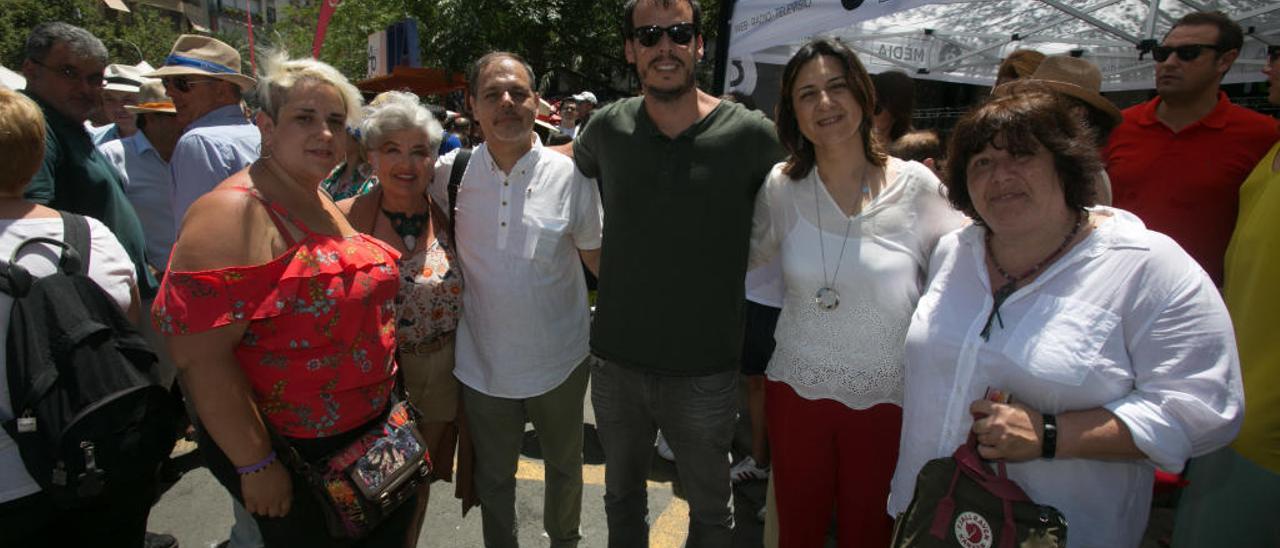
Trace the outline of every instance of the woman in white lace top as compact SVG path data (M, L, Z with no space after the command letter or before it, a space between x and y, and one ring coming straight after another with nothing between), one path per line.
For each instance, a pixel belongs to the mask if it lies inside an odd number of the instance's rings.
M767 370L766 404L782 546L823 546L832 512L837 512L839 546L888 546L892 523L884 508L897 451L902 414L903 352L906 330L922 288L928 260L939 237L963 224L963 217L948 205L932 172L921 164L889 158L871 134L874 94L867 72L852 51L838 42L821 38L802 47L786 66L777 117L779 137L791 156L772 171L757 198L752 241L752 262L757 265L780 254L785 288L782 311L775 335L777 346Z

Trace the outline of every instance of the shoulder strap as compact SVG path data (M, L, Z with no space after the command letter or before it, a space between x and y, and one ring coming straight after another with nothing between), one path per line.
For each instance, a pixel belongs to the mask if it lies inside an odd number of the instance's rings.
M449 204L449 234L455 247L457 242L456 231L457 197L458 191L472 154L472 149L464 149L459 150L452 165L449 179L447 189Z
M288 229L286 222L293 225L304 234L311 234L310 230L303 224L295 219L282 208L267 199L255 188L232 186L225 190L236 191L248 194L253 197L265 206L269 217L288 245L293 246L299 244Z
M64 233L63 240L80 255L81 262L79 272L84 275L88 274L91 255L91 236L89 224L85 217L64 211L58 211L63 221Z

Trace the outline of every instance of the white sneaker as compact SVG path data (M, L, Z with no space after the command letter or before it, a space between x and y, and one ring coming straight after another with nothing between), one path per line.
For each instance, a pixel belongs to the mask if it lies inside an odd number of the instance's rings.
M752 456L748 456L730 468L730 476L733 483L737 483L754 480L764 480L768 478L769 470L769 466L759 467Z
M659 456L668 461L675 462L675 455L667 442L661 431L658 431L656 439L656 449Z

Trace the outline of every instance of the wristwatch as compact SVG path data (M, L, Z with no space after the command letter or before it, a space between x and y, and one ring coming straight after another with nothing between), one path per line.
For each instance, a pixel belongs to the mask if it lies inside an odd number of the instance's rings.
M1052 414L1046 413L1042 415L1043 423L1042 449L1041 458L1048 459L1054 459L1056 452L1056 446L1058 430L1057 431L1056 416Z

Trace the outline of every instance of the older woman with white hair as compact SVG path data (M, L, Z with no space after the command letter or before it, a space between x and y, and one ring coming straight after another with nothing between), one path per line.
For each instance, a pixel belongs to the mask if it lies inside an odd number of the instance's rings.
M420 428L436 466L435 478L450 480L455 443L459 387L454 374L454 334L459 320L463 283L461 270L457 266L446 218L440 204L433 203L426 191L434 176L433 168L444 130L428 109L413 94L393 91L378 95L366 110L361 129L373 174L380 183L367 193L337 203L355 229L392 245L399 253L400 287L396 302L398 358L410 400L422 413ZM426 509L427 493L425 487L419 492L419 506L411 536L417 532Z
M332 465L334 452L349 450L388 420L396 371L394 330L398 251L354 228L319 185L344 155L344 128L361 116L359 92L334 68L312 59L289 60L277 53L266 62L258 86L263 154L253 165L227 179L193 204L177 238L168 273L152 311L157 326L164 335L202 424L201 450L213 475L255 516L267 546L351 546L351 542L334 540L333 503L309 488L307 471ZM413 494L376 524L363 531L358 546L401 546L413 517Z

